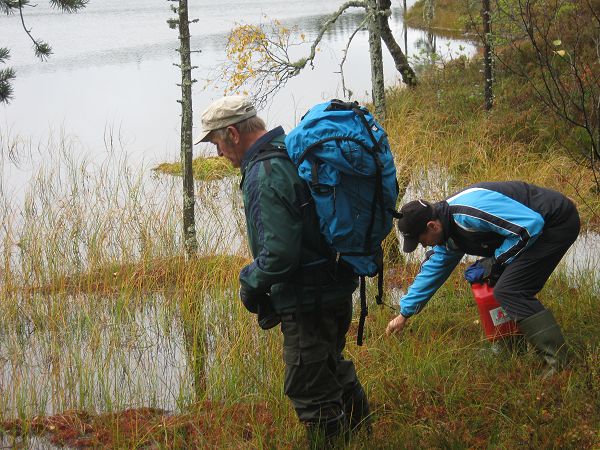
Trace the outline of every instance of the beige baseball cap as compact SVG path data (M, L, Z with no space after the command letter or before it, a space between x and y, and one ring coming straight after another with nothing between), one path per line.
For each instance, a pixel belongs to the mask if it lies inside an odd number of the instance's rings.
M235 124L257 115L256 110L247 97L237 96L227 96L217 100L208 106L201 116L201 126L202 132L196 139L194 143L197 144L205 141L210 132L219 129Z

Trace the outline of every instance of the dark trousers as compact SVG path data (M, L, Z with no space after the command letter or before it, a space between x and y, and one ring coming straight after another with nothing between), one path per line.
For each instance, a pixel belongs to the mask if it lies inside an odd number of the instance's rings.
M513 319L518 321L533 315L545 309L536 296L542 288L568 249L576 239L580 230L580 221L578 213L572 202L569 201L561 214L545 226L542 233L531 247L526 250L507 266L494 288L494 295L500 304Z
M353 362L343 358L342 354L346 341L346 335L351 321L352 313L351 296L331 309L323 307L319 314L315 311L290 314L282 316L281 329L284 337L283 356L285 363L285 372L284 391L291 401L300 421L309 423L322 422L342 417L346 400L362 388L357 378Z

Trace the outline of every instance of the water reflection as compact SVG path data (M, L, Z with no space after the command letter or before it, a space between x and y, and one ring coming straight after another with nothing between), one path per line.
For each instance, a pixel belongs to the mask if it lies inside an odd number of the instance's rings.
M427 55L430 62L434 62L434 57L437 53L437 36L430 31L425 31L425 36L418 39L415 44L416 49L422 54Z
M31 298L22 303L23 313L11 322L3 324L2 346L0 346L0 377L2 410L5 417L51 414L74 408L101 411L126 408L135 405L154 406L170 410L175 409L179 398L191 392L186 354L186 348L177 304L161 295L132 298L124 296L117 298L101 298L87 295L83 296L47 297ZM44 311L44 304L61 310L60 324L53 321L59 318L50 311Z
M180 411L196 401L239 401L276 388L279 360L272 357L275 347L280 345L277 332L263 333L235 298L236 294L231 289L219 290L207 288L195 293L176 291L144 295L123 293L114 297L102 297L90 295L70 296L42 296L21 300L21 315L3 320L0 350L0 404L5 418L55 414L72 409L91 411L114 411L138 407L154 407L171 411Z

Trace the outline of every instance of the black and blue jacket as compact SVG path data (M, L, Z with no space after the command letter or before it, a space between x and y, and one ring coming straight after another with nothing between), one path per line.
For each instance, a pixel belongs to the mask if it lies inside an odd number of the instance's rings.
M506 266L530 247L543 232L544 228L550 226L572 207L571 201L559 192L518 181L509 182L484 182L475 184L434 205L437 217L441 221L444 232L444 243L434 247L431 255L423 264L420 271L407 292L400 300L401 315L408 317L419 312L438 289L442 285L465 254L487 257L494 256L498 265Z

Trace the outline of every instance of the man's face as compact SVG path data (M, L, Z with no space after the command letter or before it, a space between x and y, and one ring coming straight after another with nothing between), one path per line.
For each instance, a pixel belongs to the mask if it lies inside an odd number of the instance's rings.
M426 228L424 232L419 235L419 243L424 247L428 247L438 245L443 242L443 231L441 223L437 220L433 221L429 221Z
M214 144L217 148L218 156L227 158L231 162L234 167L239 168L241 165L242 153L239 148L239 141L237 145L229 130L225 137L222 138L218 136L210 136L209 141Z

